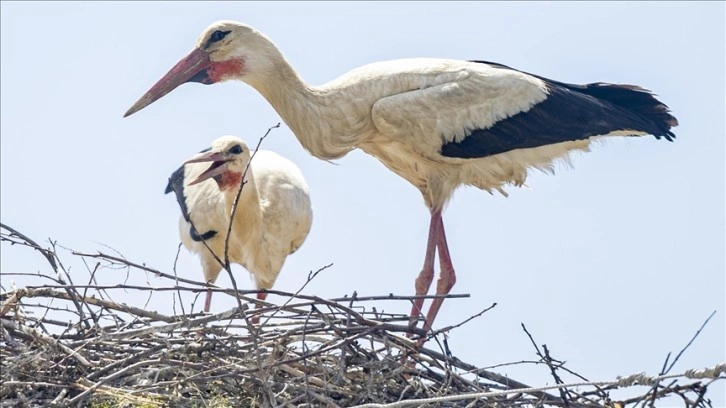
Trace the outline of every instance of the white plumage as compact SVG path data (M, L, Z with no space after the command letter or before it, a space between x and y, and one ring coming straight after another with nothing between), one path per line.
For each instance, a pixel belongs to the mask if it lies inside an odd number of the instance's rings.
M256 289L271 289L288 255L297 250L304 242L310 230L312 221L312 211L308 187L299 168L289 160L271 151L258 150L250 162L252 153L243 140L233 136L224 136L215 140L211 147L189 160L170 177L165 193L175 192L182 211L180 222L180 236L185 247L200 256L205 281L214 283L222 269L225 256L225 239L235 198L246 167L245 183L238 201L229 240L229 263L239 263L253 275ZM204 311L209 312L212 293L208 291ZM258 293L258 299L264 300L267 293Z
M648 91L637 86L596 83L584 85L566 84L489 62L422 58L378 62L358 68L324 85L316 87L306 84L269 39L252 27L232 21L221 21L213 24L202 33L193 51L175 66L129 109L127 116L147 106L185 82L215 83L233 79L241 80L255 88L277 111L307 151L321 159L335 159L358 147L379 159L385 166L418 188L431 212L429 236L423 270L416 281L416 295L427 293L433 278L434 255L438 248L441 270L436 294L447 294L456 280L448 251L441 212L458 185L471 185L490 192L503 190L506 185L522 186L530 168L551 171L554 159L565 159L572 150L587 151L591 140L600 136L639 136L649 134L671 140L676 136L669 130L678 123L665 106ZM442 298L432 301L424 326L428 331L442 303ZM412 322L418 317L423 300L412 306Z

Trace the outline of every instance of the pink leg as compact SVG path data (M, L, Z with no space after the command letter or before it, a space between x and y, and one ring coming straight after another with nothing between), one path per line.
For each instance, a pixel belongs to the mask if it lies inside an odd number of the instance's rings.
M440 211L435 211L431 213L430 226L427 246L423 269L415 281L416 296L426 295L433 280L434 268L434 260L436 247L438 239L438 232L442 224ZM424 299L415 299L410 316L410 326L414 326L417 319L422 310Z
M206 296L204 308L204 312L207 313L209 312L211 304L211 300L213 292L210 290L208 290Z
M437 246L439 254L440 266L440 275L437 284L437 295L447 295L456 282L456 278L449 251L444 229L443 222L439 214L440 226L437 230L438 235ZM423 329L428 332L431 328L433 323L444 300L443 298L438 298L433 300L427 314L425 323ZM419 346L423 344L423 339L419 341Z
M267 292L258 292L257 295L257 299L264 302L268 294ZM260 320L259 315L256 315L252 316L251 321L253 324L258 325ZM256 303L255 309L259 309L261 305L257 304Z

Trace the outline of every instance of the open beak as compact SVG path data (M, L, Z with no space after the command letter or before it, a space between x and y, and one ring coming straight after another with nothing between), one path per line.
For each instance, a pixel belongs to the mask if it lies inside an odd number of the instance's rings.
M229 161L223 154L218 152L209 151L200 154L186 161L184 164L203 162L212 162L211 166L187 185L192 185L196 184L223 173L227 170L227 164Z
M141 97L124 115L124 118L144 108L167 94L182 84L188 82L194 82L209 83L206 73L206 69L210 67L211 63L208 52L196 47L193 51L181 60Z

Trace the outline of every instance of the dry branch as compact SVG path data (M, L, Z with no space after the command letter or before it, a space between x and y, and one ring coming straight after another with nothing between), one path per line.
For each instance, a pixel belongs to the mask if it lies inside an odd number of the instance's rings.
M128 305L112 299L117 290L150 293L195 294L210 288L206 283L185 279L116 256L69 251L71 256L96 262L87 285L74 285L61 261L54 244L47 250L15 230L1 224L0 241L40 251L51 269L36 276L52 283L15 289L0 294L0 407L81 406L272 407L424 406L449 407L634 407L647 401L681 402L683 407L710 407L707 391L713 377L724 378L725 365L689 373L689 378L673 375L662 377L633 376L605 383L577 383L534 388L488 369L479 368L455 358L443 336L484 313L488 308L459 324L429 333L409 328L407 315L380 314L366 302L396 301L411 304L414 296L358 296L324 299L300 293L308 282L326 267L310 273L308 281L295 293L267 291L284 299L281 305L266 302L253 313L262 313L262 325L251 328L249 307L251 291L211 288L215 291L248 303L220 313L167 315L138 305ZM106 268L149 272L169 282L169 286L97 285L93 278ZM557 370L574 375L544 349L542 353L532 340L542 361L511 363L546 365L561 383ZM416 349L408 334L431 337L428 348ZM632 391L627 399L614 402L609 393L617 388ZM416 363L413 368L401 364L403 354ZM73 317L65 323L53 314L62 312Z

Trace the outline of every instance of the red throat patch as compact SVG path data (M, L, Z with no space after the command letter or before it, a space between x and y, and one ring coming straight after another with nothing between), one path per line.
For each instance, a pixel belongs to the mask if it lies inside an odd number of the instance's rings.
M214 83L219 82L225 79L229 79L231 77L241 75L244 71L244 61L241 59L234 59L230 60L218 62L213 62L207 69L207 77Z
M240 173L229 171L227 171L213 178L215 179L221 191L225 191L231 189L238 189L242 178L242 173Z

